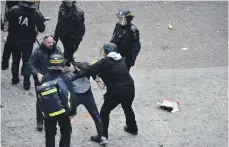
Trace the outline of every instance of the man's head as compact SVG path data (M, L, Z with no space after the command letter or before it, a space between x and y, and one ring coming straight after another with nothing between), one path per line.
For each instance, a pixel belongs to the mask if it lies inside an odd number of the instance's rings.
M26 8L36 8L34 4L35 4L35 0L21 0L20 2L19 0L19 5Z
M127 25L129 23L133 20L134 16L135 15L132 15L129 9L123 8L124 9L120 9L118 13L117 12L116 16L118 20L118 23L123 26Z
M43 44L46 48L51 50L52 48L53 50L53 46L55 45L55 43L54 39L52 35L47 35L45 36L44 36L43 40Z
M100 55L101 54L103 53L104 58L105 57L111 52L117 52L118 51L117 46L113 43L105 43L101 49Z
M63 1L62 2L63 6L67 8L71 8L73 5L74 7L74 5L76 2L77 1L65 0Z

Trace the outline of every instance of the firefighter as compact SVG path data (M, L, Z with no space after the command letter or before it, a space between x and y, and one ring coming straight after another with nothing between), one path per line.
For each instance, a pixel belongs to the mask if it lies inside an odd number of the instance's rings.
M21 56L22 58L23 64L24 66L22 67L24 79L23 81L23 85L25 90L29 90L30 88L30 72L28 68L28 62L32 52L33 48L33 44L35 41L37 35L37 31L42 32L44 32L45 28L45 23L44 25L45 20L42 14L38 11L34 5L35 1L33 0L25 0L19 2L19 5L14 6L7 11L5 15L6 15L6 18L9 23L8 33L7 40L5 44L6 48L12 51L13 60L12 63L12 84L14 85L18 84L20 80L19 77L19 67ZM2 65L6 70L8 67L8 59L4 57L4 52L3 54L3 60Z
M131 23L134 17L134 15L132 15L129 9L123 8L125 9L120 9L118 13L116 15L118 19L118 24L117 22L114 30L113 35L110 42L116 44L118 49L118 53L120 53L123 58L124 56L128 70L130 70L130 67L134 66L136 59L140 51L141 47L140 39L140 35L139 31L135 25Z
M74 52L77 51L79 45L82 40L85 33L85 27L84 20L85 22L84 13L79 7L76 6L75 1L62 1L62 2L59 9L58 20L55 31L54 38L56 42L60 39L64 47L64 56L69 62L73 62L74 60L73 55L74 57Z
M64 65L64 57L60 54L55 54L55 53L51 55L50 54L48 67L49 71L42 78L41 84L45 82L50 82L50 87L51 88L47 87L44 89L49 91L45 91L44 90L43 95L46 96L42 101L41 105L44 104L41 108L45 108L43 113L49 114L50 115L45 117L48 117L44 120L45 128L45 133L46 147L55 147L55 136L57 132L57 121L60 128L60 133L61 135L59 145L61 147L70 147L71 135L72 131L71 122L71 118L77 113L73 112L76 110L73 107L76 105L72 105L72 100L74 97L71 96L75 93L68 89L69 88L73 90L72 81L64 79L65 80L61 79L63 69ZM55 95L55 91L51 91L54 89L58 89L59 90ZM51 111L51 113L46 111ZM55 112L54 110L59 110ZM56 83L54 82L56 79ZM69 81L71 82L66 82ZM53 94L48 94L51 93Z

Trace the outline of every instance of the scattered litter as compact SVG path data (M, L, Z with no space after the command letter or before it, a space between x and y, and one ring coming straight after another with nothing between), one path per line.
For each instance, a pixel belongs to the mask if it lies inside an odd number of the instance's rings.
M189 12L189 9L185 9L188 10Z
M170 98L166 98L162 103L158 103L157 101L158 106L159 104L161 108L170 112L174 113L178 111L179 111L179 102L175 99Z
M188 50L188 48L183 48L180 50L184 50L182 51L187 50Z
M167 121L167 119L168 118L164 117L164 121Z
M161 24L157 23L158 26L161 26L159 25Z
M88 127L85 127L85 129L88 129Z
M171 29L174 27L170 24L168 24L168 29L172 30Z
M160 147L164 147L163 146L162 142L161 144L159 144Z

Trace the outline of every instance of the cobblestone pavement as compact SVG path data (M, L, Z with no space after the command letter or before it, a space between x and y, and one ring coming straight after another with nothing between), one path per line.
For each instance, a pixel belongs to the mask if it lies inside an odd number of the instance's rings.
M86 34L76 54L76 59L80 61L91 61L98 58L100 45L110 40L116 20L115 15L119 7L127 7L131 9L135 15L134 22L139 29L141 34L142 50L140 54L135 67L131 69L131 74L135 80L136 88L136 97L133 105L136 115L137 122L139 126L139 136L131 136L123 131L125 120L121 107L116 108L111 115L111 121L109 131L109 147L158 147L161 143L165 147L228 147L228 134L227 130L228 122L228 102L227 98L228 70L228 2L112 2L76 2L85 11L86 21ZM22 87L22 82L16 86L11 86L11 77L10 70L6 71L1 71L1 103L3 107L1 110L1 141L2 147L44 147L44 132L38 133L35 128L36 124L35 115L35 102L36 100L33 86L30 91L24 91ZM89 141L89 137L96 133L95 127L92 119L83 117L87 112L83 106L78 107L78 114L73 122L72 147L95 147L100 146L95 143ZM45 16L50 16L51 20L46 23L47 25L46 33L53 33L55 27L58 8L61 2L41 2L40 8ZM161 102L165 97L176 98L180 101L180 111L174 114L163 111L158 108L156 102ZM92 87L99 110L103 101L102 96L104 92L100 91L95 83L92 80ZM172 31L168 30L168 24L173 26ZM59 139L59 131L56 140L58 144ZM5 42L1 41L2 50ZM6 34L2 32L2 39ZM41 40L42 34L37 38ZM182 48L187 48L187 50L182 50Z

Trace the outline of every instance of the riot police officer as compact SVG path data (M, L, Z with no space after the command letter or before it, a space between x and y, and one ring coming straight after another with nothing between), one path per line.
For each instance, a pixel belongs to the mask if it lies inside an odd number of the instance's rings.
M56 42L60 39L64 47L64 56L68 61L72 62L74 61L73 56L75 51L77 51L79 45L85 33L85 27L84 20L85 22L84 13L79 7L76 6L75 1L62 1L62 2L59 9L58 20L54 36L54 38Z
M139 53L141 48L140 37L139 31L134 24L131 23L134 17L134 15L132 15L129 9L127 9L123 8L125 9L120 9L117 15L118 21L116 24L111 41L109 41L117 45L118 51L125 59L128 70L130 70L130 66L134 66L136 58Z
M29 61L29 66L33 76L34 79L35 89L36 92L36 86L40 85L42 78L45 74L49 72L48 68L49 58L50 55L55 53L62 54L61 49L58 47L57 47L55 43L52 35L46 35L45 37L44 35L43 41L40 46L37 47L33 52ZM38 131L42 131L43 129L43 119L42 114L40 110L38 103L36 103L36 107L37 125L37 129Z
M6 12L6 19L7 19L9 23L8 34L6 44L7 48L11 49L12 51L13 58L12 65L12 69L11 69L13 77L12 80L12 84L14 85L19 83L19 67L21 56L22 58L24 67L23 68L24 72L23 73L24 78L23 85L25 90L28 90L30 87L30 73L27 65L33 49L33 44L35 41L37 35L37 31L42 32L44 32L45 28L45 23L44 25L45 20L42 14L38 11L34 5L35 1L33 0L25 0L18 3L20 4L13 7Z

